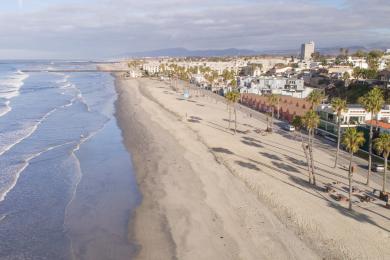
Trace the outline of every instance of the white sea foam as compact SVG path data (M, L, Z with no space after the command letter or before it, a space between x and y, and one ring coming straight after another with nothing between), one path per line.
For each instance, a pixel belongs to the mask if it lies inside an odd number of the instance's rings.
M23 127L22 128L15 131L9 132L0 133L0 156L11 149L13 147L32 135L38 128L42 123L44 121L52 114L59 109L71 106L74 103L75 99L73 99L66 104L62 106L53 109L47 113L40 119L36 121L32 122L28 125Z
M23 86L24 82L29 76L29 75L20 71L8 75L4 77L0 78L0 117L3 116L13 109L11 108L9 100L19 95L19 91L22 86Z
M95 131L90 133L86 136L81 135L80 140L76 141L67 142L59 145L48 147L39 152L32 154L25 159L18 165L13 165L13 167L17 169L13 170L6 170L6 176L4 175L0 176L1 189L0 190L0 202L4 200L9 192L15 187L20 176L27 167L29 166L30 162L43 154L50 151L70 144L74 144L74 148L71 151L71 155L76 161L78 165L79 170L76 174L78 179L76 185L72 194L72 198L68 204L69 205L75 196L76 189L81 179L81 170L77 156L76 157L75 152L79 150L81 145L90 139L103 129L107 122L103 124L103 126L99 128Z
M8 100L4 101L0 101L0 117L6 114L10 111L11 111L10 102L11 101Z
M1 176L3 180L0 179L0 183L2 183L0 191L0 202L4 200L9 192L15 187L19 178L21 174L29 165L31 160L32 160L47 152L52 150L69 144L74 143L75 142L70 142L66 143L54 146L48 147L41 151L36 153L29 156L18 165L13 165L13 167L17 169L11 170L13 169L6 171L6 176L4 175ZM78 147L78 144L75 146Z
M0 79L0 98L9 99L10 99L19 95L19 91L20 89L23 85L24 80L28 78L30 76L20 71L15 72L17 73L10 74L10 75Z

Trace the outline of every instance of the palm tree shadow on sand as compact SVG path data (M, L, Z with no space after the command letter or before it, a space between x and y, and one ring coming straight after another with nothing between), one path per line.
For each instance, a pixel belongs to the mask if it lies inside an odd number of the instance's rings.
M331 199L326 197L323 193L325 189L321 186L314 186L305 179L301 178L307 176L299 171L299 170L292 166L287 164L281 163L278 161L273 161L272 163L275 167L260 162L252 159L239 156L230 150L222 147L215 147L210 149L212 152L221 153L232 155L235 155L244 160L239 160L233 161L241 167L249 169L257 172L261 172L266 175L287 185L298 189L304 192L327 202L329 207L336 209L339 213L360 222L365 222L373 225L385 231L390 232L389 230L379 225L374 221L366 214L355 211L351 211L346 208L342 206L337 202L332 201ZM276 175L267 172L262 170L259 166L263 166L270 169L278 172L285 175L288 175L291 182L282 179ZM388 218L370 209L359 207L360 209L367 210L372 213L384 218ZM294 173L299 173L302 177L294 175Z

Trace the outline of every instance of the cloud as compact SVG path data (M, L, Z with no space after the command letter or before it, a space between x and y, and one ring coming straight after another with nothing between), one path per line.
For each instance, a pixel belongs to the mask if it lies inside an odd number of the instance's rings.
M152 0L145 1L133 0L103 0L97 1L87 0L78 2L62 1L29 11L24 9L23 14L7 13L0 13L0 49L29 49L33 52L40 53L45 52L56 53L60 57L105 57L126 52L180 46L196 49L238 47L264 50L298 48L301 42L315 40L319 46L329 46L358 45L378 41L390 41L390 19L388 15L390 11L388 0L375 0L371 1L355 0L325 1L293 0L216 0L212 2L207 0Z

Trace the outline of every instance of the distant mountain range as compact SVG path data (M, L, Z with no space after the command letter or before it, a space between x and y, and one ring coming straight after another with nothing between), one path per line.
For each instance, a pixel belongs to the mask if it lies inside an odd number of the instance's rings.
M130 58L153 57L213 57L236 56L266 55L282 55L286 56L299 54L300 49L275 50L261 51L257 50L239 49L234 48L214 50L213 49L207 50L189 50L185 48L170 48L166 49L162 49L149 51L128 53L123 54L118 56L121 58ZM330 55L337 55L341 48L349 48L349 53L353 53L358 50L362 50L367 51L374 49L380 49L384 50L390 48L390 42L380 42L362 46L344 46L336 47L316 48L321 54Z
M240 49L233 48L217 50L190 50L183 48L170 48L166 49L163 49L148 51L141 52L127 53L120 56L127 57L132 57L136 58L143 57L166 57L164 56L171 57L212 57L235 56L240 56L255 55L258 53L252 50Z

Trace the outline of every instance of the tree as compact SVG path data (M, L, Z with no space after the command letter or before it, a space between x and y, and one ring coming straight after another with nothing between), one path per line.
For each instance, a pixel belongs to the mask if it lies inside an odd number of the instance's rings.
M359 99L359 103L363 106L365 110L371 114L371 119L375 118L376 122L378 118L378 114L382 108L384 104L384 99L382 91L379 88L375 87L366 95L360 98ZM373 125L371 122L370 126L369 139L369 156L368 167L367 180L366 184L370 186L370 178L372 165L372 152L373 130Z
M343 143L350 154L349 175L348 174L349 184L349 209L352 210L352 192L353 172L352 164L354 155L359 149L359 147L363 145L365 141L363 132L359 132L354 128L348 128L345 132L343 136Z
M301 129L303 125L303 121L301 116L294 116L292 122L291 120L291 124L295 127L295 129L299 131Z
M317 127L319 123L319 117L316 112L315 113L312 109L307 112L303 118L303 120L304 124L308 131L308 141L309 159L310 163L311 173L313 180L313 184L316 185L316 181L314 167L313 143L314 137L314 132ZM311 182L311 178L309 173L309 182Z
M352 76L358 80L362 77L363 72L361 68L357 67L356 66L353 70Z
M344 100L340 98L333 98L331 104L333 109L336 113L337 117L338 133L337 138L338 136L337 148L334 167L335 169L337 166L338 158L340 149L341 133L341 114L347 109L346 100Z
M276 106L279 102L279 96L278 96L274 94L271 94L267 96L269 107L270 105L271 111L271 120L270 127L272 131L273 128L273 124L274 112L275 104Z
M384 160L384 166L383 183L382 192L385 193L386 191L386 177L387 173L388 159L390 152L390 134L386 133L382 133L384 134L380 134L379 138L376 138L374 141L374 148L378 153L383 154Z
M350 77L351 77L349 73L348 72L344 72L342 78L344 82L344 86L348 86L350 81Z
M363 58L367 56L367 53L362 50L357 50L353 55L354 57Z
M301 130L301 129L304 125L304 122L302 117L300 116L294 116L292 121L291 124L295 127L296 131L300 133L301 141L301 145L304 152L307 164L308 170L309 179L309 183L311 183L311 171L310 160L308 152L308 144L305 143L304 140Z
M377 71L379 66L379 63L380 57L381 59L384 54L383 51L379 50L373 50L369 52L367 56L367 62L370 68L371 69Z
M317 89L315 89L310 93L306 99L306 100L312 104L312 109L315 110L318 105L322 102L325 97L322 91Z
M234 110L234 114L235 120L234 118L235 125L234 132L236 135L237 127L237 117L236 108L236 104L240 98L240 94L237 90L233 89L235 90L229 92L226 94L226 98L228 101L229 106L231 106L232 105ZM229 130L230 128L231 114L231 110L229 107Z

